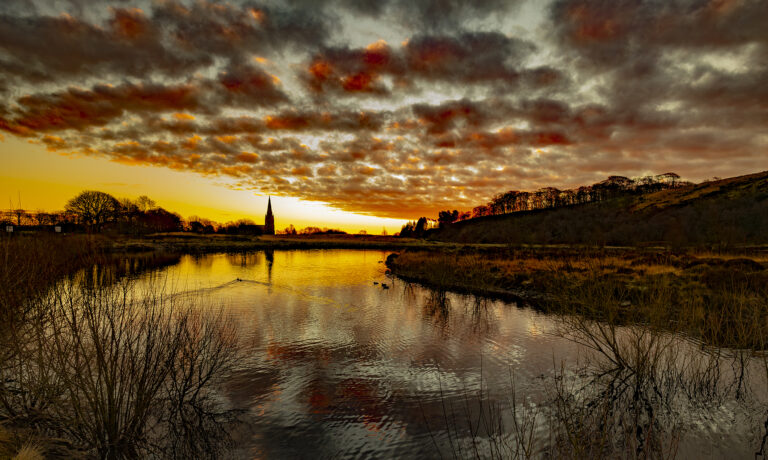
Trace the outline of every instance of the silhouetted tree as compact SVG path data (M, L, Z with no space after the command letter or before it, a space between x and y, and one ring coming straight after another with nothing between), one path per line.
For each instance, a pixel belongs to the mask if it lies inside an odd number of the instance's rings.
M475 218L490 215L489 213L488 206L482 205L474 208L473 207L472 213L472 217Z
M155 208L141 214L138 221L138 225L152 232L170 232L179 231L183 229L181 217L162 208Z
M415 228L415 232L416 236L422 236L426 230L427 228L427 221L426 217L420 217L417 222Z
M321 228L313 226L308 226L298 232L301 234L307 235L316 234L346 234L346 232L336 229Z
M136 205L141 212L146 212L155 208L156 206L156 202L145 195L143 195L138 197L136 201Z
M680 177L677 173L669 172L657 176L658 181L667 185L672 188L676 187L680 181Z
M189 231L195 233L203 233L205 228L205 225L200 222L196 220L192 221L191 220L188 224Z
M680 176L674 173L666 173L660 175L643 177L635 180L622 176L611 176L604 180L589 186L581 186L575 189L562 190L552 187L545 187L533 192L518 191L513 190L495 195L486 205L477 206L470 212L459 214L458 218L452 221L524 211L575 205L603 201L627 194L649 193L663 189L681 187L692 183L680 180ZM416 234L416 224L410 223L404 226L400 236ZM453 218L448 216L447 211L440 211L438 220L441 225Z
M440 226L443 226L454 222L459 219L459 214L458 210L449 211L447 210L445 211L440 211L439 213L438 222Z
M87 226L92 230L100 231L104 223L114 219L117 215L120 209L120 205L117 199L106 193L98 191L84 191L69 201L66 206L66 210L71 212L77 215L81 223Z

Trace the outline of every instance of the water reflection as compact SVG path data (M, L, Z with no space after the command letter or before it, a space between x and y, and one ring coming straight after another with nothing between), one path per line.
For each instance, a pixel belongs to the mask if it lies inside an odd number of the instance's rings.
M430 318L442 329L444 330L448 323L448 318L450 311L450 301L445 290L435 290L430 292L424 305L425 317Z
M695 344L690 344L689 363L678 363L660 352L654 370L631 364L600 368L602 375L587 372L597 369L594 343L584 341L610 333L618 337L632 337L624 331L591 330L592 324L563 330L564 321L513 304L428 289L387 276L383 262L387 251L314 250L185 256L175 265L145 276L169 278L178 289L193 292L205 291L225 304L238 324L239 334L248 358L232 375L227 388L231 405L246 410L245 425L238 431L238 456L338 458L355 457L430 457L473 452L481 438L481 456L514 451L501 447L515 445L515 426L521 426L520 414L510 402L517 394L528 408L560 396L562 404L554 407L573 421L590 417L598 425L610 411L623 417L635 416L642 435L632 434L637 444L664 444L659 425L669 421L660 416L682 408L672 399L690 392L692 401L704 401L699 395L707 392L723 396L720 400L708 399L722 408L709 414L707 429L693 428L705 409L687 407L686 432L678 447L687 454L746 455L756 451L759 434L746 432L746 416L738 415L731 393L720 389L735 380L720 361L707 362ZM640 334L635 342L609 343L602 351L622 353L680 349L679 337L658 337ZM606 400L629 405L599 405ZM537 422L536 432L548 429ZM548 389L544 382L558 382ZM588 383L591 392L582 391ZM667 388L674 383L675 393Z

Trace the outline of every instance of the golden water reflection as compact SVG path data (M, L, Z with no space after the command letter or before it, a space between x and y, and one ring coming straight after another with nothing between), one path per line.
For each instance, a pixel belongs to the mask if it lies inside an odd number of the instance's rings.
M553 375L561 362L576 362L581 352L573 343L551 333L555 328L553 319L534 310L507 303L427 289L386 275L386 251L340 250L306 250L182 256L178 264L144 276L147 282L160 280L178 291L209 296L236 319L247 358L227 384L227 396L233 406L246 410L245 425L237 435L240 457L314 458L381 457L431 458L436 455L436 445L448 450L458 433L444 422L447 416L455 418L468 417L468 401L475 401L482 385L485 399L507 401L513 373L516 390L534 401L544 397L543 380Z

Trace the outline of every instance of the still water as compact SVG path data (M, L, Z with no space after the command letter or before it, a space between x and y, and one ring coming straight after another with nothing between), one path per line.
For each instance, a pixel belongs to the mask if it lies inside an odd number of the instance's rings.
M220 305L235 319L246 357L226 383L226 403L243 411L242 424L232 430L237 446L233 453L236 458L431 458L493 454L473 446L473 437L482 439L491 430L481 421L494 418L478 411L481 399L490 407L508 407L514 386L516 399L532 407L549 397L546 381L583 359L584 349L557 334L554 318L516 304L449 293L441 293L388 276L384 262L388 252L365 250L307 250L183 256L178 264L141 276L144 281L161 279L170 289L203 296ZM684 422L678 455L691 458L752 456L759 446L759 429L731 403L720 401L715 406L701 408ZM510 414L501 415L508 430Z

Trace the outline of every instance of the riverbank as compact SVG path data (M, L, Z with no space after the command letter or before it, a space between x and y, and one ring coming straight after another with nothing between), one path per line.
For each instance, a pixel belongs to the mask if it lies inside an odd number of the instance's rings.
M496 245L433 245L417 241L386 262L396 276L419 278L437 291L396 282L384 289L380 251L306 251L269 253L269 249L313 249L270 246L241 249L257 251L252 257L242 257L238 248L210 245L249 244L254 241L200 237L202 250L227 254L187 256L183 265L194 274L233 291L220 291L221 298L242 297L247 327L241 331L259 340L247 360L282 368L278 374L307 370L298 380L309 383L285 407L307 407L306 423L288 427L285 436L295 436L317 452L326 438L312 438L320 412L333 420L350 413L354 419L362 400L368 413L390 416L402 407L415 407L410 426L429 417L454 416L439 412L458 400L434 401L426 410L408 400L377 399L376 388L387 388L401 363L423 363L424 376L431 376L436 363L454 374L456 362L466 365L465 374L502 376L508 370L506 357L525 356L516 375L537 375L535 382L517 381L510 391L529 397L531 385L549 392L538 415L551 430L534 443L558 457L586 449L596 457L612 457L618 443L634 442L635 434L668 427L672 438L683 432L659 414L682 412L690 418L689 408L720 407L725 394L742 402L742 386L723 384L723 376L743 379L748 359L764 357L748 349L765 349L768 257L754 248L735 253L672 251L661 248L588 248L544 246L518 248ZM59 297L56 303L34 302L35 309L2 334L0 349L13 352L0 357L0 367L12 377L0 385L0 398L13 399L15 394L56 395L35 372L50 369L71 380L71 368L62 368L47 337L77 336L82 321L62 322L72 314L51 307L79 304L83 298L111 317L125 309L95 281L115 271L133 273L154 263L174 264L173 254L158 236L134 240L147 245L126 246L131 240L68 234L63 240L52 234L49 239L20 238L0 240L0 262L16 260L20 269L6 270L7 279L60 275L75 297ZM33 419L0 411L0 458L17 456L28 445L38 446L39 457L68 458L95 451L96 441L59 444L63 427L84 427L69 411L58 411L71 419ZM533 348L552 345L551 337L559 335L592 351L593 368L560 367L553 376L541 373L560 351ZM461 290L486 295L537 298L537 306L553 315L449 294L445 290ZM302 317L320 318L314 341L299 333L295 310L309 311ZM333 359L346 374L317 384L316 369ZM358 380L361 359L373 366L394 363L380 374L383 380ZM266 391L283 389L267 384L258 389L246 373L248 387L255 392L242 400L267 400ZM36 333L34 318L49 318L60 332L48 335ZM323 249L342 242L336 237L302 238ZM376 342L376 350L389 350L391 356L368 352L371 338L381 338L385 329L390 342ZM66 272L77 266L75 256L80 258L88 276L67 278ZM321 285L323 298L304 295L303 287ZM481 392L478 400L492 413L498 401L481 399L492 392ZM764 414L764 403L748 400L742 405ZM38 387L17 379L16 371L35 377ZM667 400L689 398L690 406L665 406ZM350 347L345 334L353 323L357 342ZM463 382L457 382L460 398L473 397ZM113 382L131 382L127 376L106 374ZM98 334L89 340L95 345L111 342ZM414 379L409 372L396 387L404 388ZM651 453L668 445L654 437ZM491 354L478 371L472 360ZM174 331L172 323L144 330ZM543 330L548 340L523 340L519 337L539 337ZM745 431L720 422L728 433ZM414 397L427 402L429 393L419 391ZM144 354L131 354L132 359L144 363ZM608 412L625 418L605 421ZM61 407L62 399L55 399L47 407ZM72 391L87 387L73 380ZM18 338L23 331L32 331L23 342ZM287 301L295 300L297 308L285 308ZM496 380L492 390L507 389ZM307 394L318 404L306 406ZM269 417L256 419L268 428ZM159 324L151 318L143 317L145 324ZM160 300L161 292L145 291ZM581 378L587 374L591 380L588 387ZM430 418L428 430L439 426ZM328 305L356 306L352 308L332 308ZM531 365L539 357L546 365ZM748 426L762 427L762 419ZM216 355L202 349L200 356ZM434 447L445 454L445 444ZM726 349L701 346L718 344Z
M103 235L76 235L18 236L0 239L0 296L6 305L4 315L17 311L12 307L39 293L56 280L87 266L95 266L94 275L117 276L174 263L183 254L304 249L367 249L399 251L387 260L387 266L396 276L441 290L449 290L516 301L550 312L580 315L586 318L622 324L643 323L690 334L711 344L764 350L768 341L768 251L763 247L732 249L728 251L707 251L703 249L671 250L663 248L612 248L553 246L512 247L503 245L442 243L422 240L368 235L329 235L265 236L257 237L179 233L150 235L143 237L111 237Z
M387 260L387 267L397 276L438 289L472 293L480 295L515 299L552 313L578 316L587 320L597 320L617 325L640 324L688 334L712 345L739 348L765 349L768 343L768 254L761 252L734 254L718 254L706 252L673 252L664 250L559 248L507 249L492 251L466 247L455 251L432 251L410 250L391 255Z
M233 252L258 250L323 249L373 249L390 250L452 248L460 246L452 243L443 243L410 238L398 238L390 236L366 235L284 235L262 236L222 235L205 235L185 233L166 233L135 237L122 237L112 239L112 250L130 252L141 251L159 251L189 253Z

